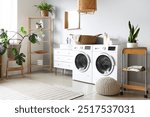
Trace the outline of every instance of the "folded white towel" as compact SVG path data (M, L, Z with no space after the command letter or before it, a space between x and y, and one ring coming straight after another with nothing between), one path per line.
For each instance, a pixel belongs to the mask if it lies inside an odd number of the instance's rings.
M145 67L144 66L140 66L135 65L127 67L127 70L132 71L136 71L137 72L146 70L145 69Z

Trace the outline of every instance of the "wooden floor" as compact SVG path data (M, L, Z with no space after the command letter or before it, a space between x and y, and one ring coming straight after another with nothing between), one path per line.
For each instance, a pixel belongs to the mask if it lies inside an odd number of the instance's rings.
M150 99L150 95L148 95L148 99L144 98L144 96L143 92L137 91L126 91L123 96L119 94L114 96L104 96L97 94L95 89L95 85L72 80L72 76L70 75L65 75L61 73L56 74L54 73L50 73L44 72L46 73L40 72L42 73L38 72L38 73L25 74L23 78L31 79L34 80L38 81L52 85L54 85L69 88L79 92L83 92L84 94L84 96L76 99L79 100L148 100ZM3 80L10 81L14 79L16 80L17 78L18 80L23 77L20 75L21 76L17 75L19 76L9 76L9 78Z

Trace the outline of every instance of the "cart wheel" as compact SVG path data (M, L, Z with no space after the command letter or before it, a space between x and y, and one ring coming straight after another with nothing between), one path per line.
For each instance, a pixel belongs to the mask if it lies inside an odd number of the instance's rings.
M126 88L124 88L124 91L126 91Z
M146 95L144 95L144 98L148 98L148 96Z
M148 90L146 92L148 95Z
M123 91L122 92L121 90L120 95L123 95Z

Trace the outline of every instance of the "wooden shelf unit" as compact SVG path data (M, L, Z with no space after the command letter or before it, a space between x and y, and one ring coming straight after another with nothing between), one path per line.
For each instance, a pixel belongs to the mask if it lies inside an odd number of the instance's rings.
M32 21L35 20L43 20L47 22L49 24L45 25L48 27L43 27L42 31L44 32L48 32L48 37L49 39L41 41L39 42L42 43L48 43L49 49L47 50L43 50L43 54L42 52L39 52L39 53L34 50L33 52L32 47L32 45L29 41L28 48L28 66L30 74L32 71L32 67L35 66L43 67L44 66L48 66L49 68L50 73L52 71L53 63L53 59L52 61L53 57L53 52L52 50L53 46L52 42L53 32L51 26L52 28L52 18L50 17L28 17L28 27L29 33L33 32L37 30L35 27L31 27L33 26ZM36 54L40 56L44 56L43 55L49 56L49 64L47 65L37 65L32 63L32 56L34 56Z
M0 54L0 78L2 78L2 56Z
M15 60L11 58L7 58L6 72L6 78L8 78L8 72L16 71L20 71L23 77L24 75L24 71L23 73L24 69L23 64L21 65L17 65L16 67L12 67L12 65L10 68L9 63L10 62L16 61Z
M128 73L126 72L131 72L138 73L134 71L130 71L126 69L124 62L126 62L125 60L125 56L132 54L133 55L142 55L144 56L145 64L144 62L145 66L144 64L145 69L144 71L140 71L138 72L143 72L145 76L144 81L144 86L136 85L132 85L128 83L127 78L126 79L123 73L122 74L122 81L121 79L122 83L121 94L123 94L124 89L136 90L140 91L144 91L145 93L144 92L144 96L146 99L148 94L147 85L147 48L145 47L140 47L136 48L124 48L122 52L122 72ZM125 79L126 81L126 82L124 81Z

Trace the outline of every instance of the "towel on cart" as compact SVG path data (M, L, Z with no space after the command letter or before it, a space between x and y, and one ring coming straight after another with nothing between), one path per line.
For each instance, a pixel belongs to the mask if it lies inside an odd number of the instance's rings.
M129 71L133 71L137 72L141 71L145 71L145 67L143 66L134 65L132 66L127 67L128 72Z

